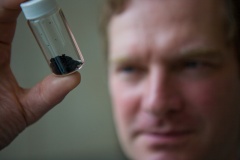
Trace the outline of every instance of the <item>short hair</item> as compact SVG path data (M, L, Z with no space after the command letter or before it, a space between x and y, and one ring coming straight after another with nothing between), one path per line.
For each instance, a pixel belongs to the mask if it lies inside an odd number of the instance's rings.
M224 0L225 4L227 24L228 28L228 37L231 43L235 48L237 52L237 57L240 63L240 0ZM127 5L131 0L106 0L103 10L103 12L101 20L100 28L103 35L105 52L108 54L108 43L109 45L107 32L109 23L110 22L112 17L115 15L122 13L125 9Z
M239 62L240 62L240 1L238 0L224 0L225 2L227 17L228 33L230 42L234 45L235 49L236 49L237 55L236 55Z
M108 27L112 17L115 15L122 13L125 9L126 6L130 0L106 0L105 5L104 3L102 15L100 21L100 31L103 37L103 41L104 49L105 54L108 55L109 40L108 39Z

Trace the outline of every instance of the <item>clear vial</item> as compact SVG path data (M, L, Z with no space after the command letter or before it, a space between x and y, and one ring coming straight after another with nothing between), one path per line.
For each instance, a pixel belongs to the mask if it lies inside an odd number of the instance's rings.
M49 65L53 73L57 75L67 75L72 73L80 69L84 63L84 59L81 52L71 31L69 27L62 11L55 0L32 0L22 3L21 6L22 10L35 37Z

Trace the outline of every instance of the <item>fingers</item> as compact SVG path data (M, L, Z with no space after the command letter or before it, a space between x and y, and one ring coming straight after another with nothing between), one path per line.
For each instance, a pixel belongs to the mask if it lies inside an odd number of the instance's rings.
M0 43L6 45L4 44L8 45L10 44L13 38L16 25L16 20L20 12L21 11L20 6L21 3L27 1L25 0L0 0ZM2 48L0 48L1 50L2 52Z
M80 83L81 79L80 74L77 72L73 74L68 76L62 77L58 77L54 75L51 75L45 78L42 82L38 84L26 93L22 99L22 103L24 107L25 117L26 120L28 125L32 124L42 116L54 106L63 100L64 97L73 89Z
M20 6L20 4L26 1L27 0L0 0L0 22L11 22L15 21L15 20L20 12L21 11Z
M15 10L19 10L20 8L20 4L28 0L0 0L0 8L3 9Z
M11 44L12 41L14 36L16 25L16 21L19 14L21 10L20 8L20 4L28 0L0 0L0 57L1 55L0 62L0 72L3 72L10 64ZM0 74L4 74L2 73L0 73Z

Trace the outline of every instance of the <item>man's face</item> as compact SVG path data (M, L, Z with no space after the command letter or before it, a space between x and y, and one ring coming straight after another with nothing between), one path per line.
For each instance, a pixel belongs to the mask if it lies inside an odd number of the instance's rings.
M225 12L219 0L136 0L132 0L124 12L112 18L109 27L109 73L110 91L114 108L115 119L120 140L127 155L131 158L137 160L236 160L236 154L239 144L240 83L238 66L234 51L226 40L227 33L224 16Z

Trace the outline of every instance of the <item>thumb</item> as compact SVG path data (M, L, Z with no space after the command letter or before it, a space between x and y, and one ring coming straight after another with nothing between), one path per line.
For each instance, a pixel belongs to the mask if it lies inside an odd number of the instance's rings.
M57 104L63 100L66 95L80 83L81 79L80 73L76 71L76 73L63 77L58 77L52 74L45 78L45 79L29 90L25 91L26 93L24 94L23 101L22 100L24 114L26 121L27 124L29 125L33 123L43 116L43 115Z

